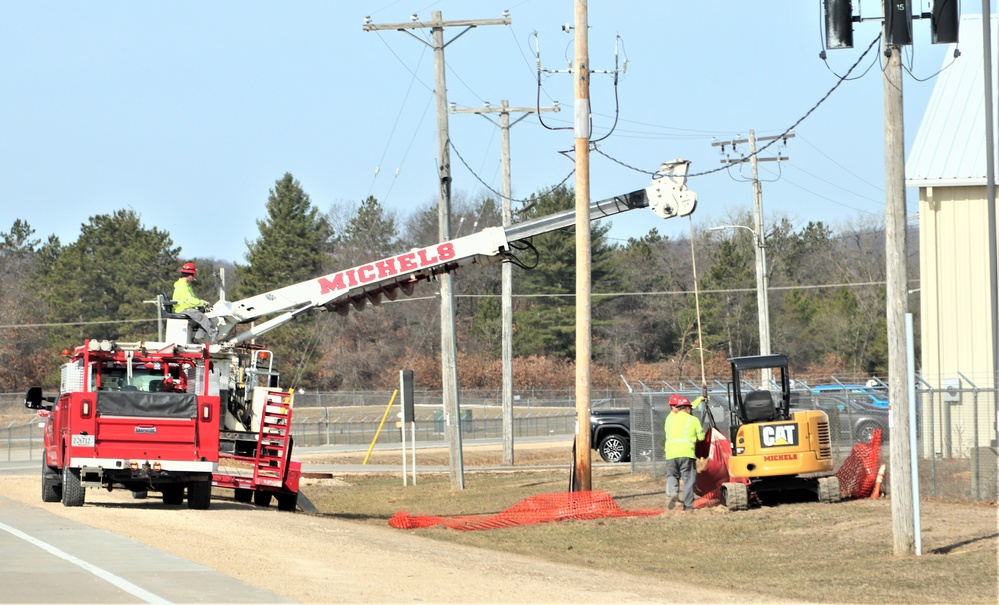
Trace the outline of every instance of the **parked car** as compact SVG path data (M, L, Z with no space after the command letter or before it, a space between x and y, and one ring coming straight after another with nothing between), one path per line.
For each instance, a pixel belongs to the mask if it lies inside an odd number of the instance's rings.
M834 395L846 397L859 404L882 409L887 410L889 406L889 402L886 390L883 388L854 384L824 384L811 387L811 393L816 396L821 395Z
M853 443L868 443L875 429L882 429L882 441L889 441L889 421L887 408L874 407L858 403L854 400L838 395L821 395L813 398L814 407L826 412L829 417L831 429L838 430L838 437L841 441L847 440Z
M613 463L630 461L631 457L630 422L630 409L597 408L590 411L591 447L596 450L604 461Z

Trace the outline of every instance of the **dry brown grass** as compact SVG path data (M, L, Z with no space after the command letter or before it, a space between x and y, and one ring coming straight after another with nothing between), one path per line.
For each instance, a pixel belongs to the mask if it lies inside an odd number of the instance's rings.
M742 591L764 599L770 598L809 602L927 603L997 603L997 547L996 506L924 500L921 513L923 556L893 556L892 519L889 499L849 501L833 505L798 501L733 513L718 507L682 514L666 510L658 516L553 523L487 531L457 531L440 528L413 530L427 537L596 569L612 568L633 573L637 583L645 577L688 581L692 585ZM484 515L497 513L532 495L567 490L571 460L564 448L517 451L517 466L557 462L563 466L544 470L474 471L475 466L500 464L500 451L469 448L463 455L466 466L464 491L452 491L448 473L420 473L416 486L403 487L399 474L337 475L337 481L310 480L303 490L324 515L382 526L399 510L415 515ZM610 492L625 510L664 509L663 481L631 474L628 465L596 465L593 469L593 488ZM420 465L447 464L447 451L418 453ZM369 463L397 464L399 454L378 453ZM323 461L360 462L349 457L327 458Z

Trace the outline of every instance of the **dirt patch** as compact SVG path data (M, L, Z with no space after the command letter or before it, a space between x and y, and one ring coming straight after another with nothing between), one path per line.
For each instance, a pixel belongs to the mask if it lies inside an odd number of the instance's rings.
M536 494L564 491L571 461L571 441L555 444L516 444L517 469L489 474L474 467L502 465L502 450L497 446L465 446L463 456L468 472L465 491L454 493L446 472L421 474L419 485L403 489L399 474L371 472L367 474L334 473L333 478L304 480L303 490L320 510L320 515L289 514L234 502L227 490L218 490L210 511L165 506L155 498L133 501L128 492L88 490L86 507L72 509L40 502L37 477L0 477L0 489L4 495L81 522L126 536L300 602L636 603L641 602L873 602L877 603L996 602L998 532L995 505L935 500L922 501L923 557L893 557L891 501L866 499L829 506L816 503L795 503L731 513L718 506L686 515L666 510L659 516L564 522L495 531L464 532L439 529L404 531L388 528L387 520L398 511L432 515L493 514ZM662 481L630 473L629 465L594 465L594 488L609 491L623 510L664 509ZM366 452L299 454L307 464L360 464ZM420 465L448 465L447 448L417 451ZM368 465L400 465L400 452L373 452ZM554 465L545 470L523 470L534 465Z

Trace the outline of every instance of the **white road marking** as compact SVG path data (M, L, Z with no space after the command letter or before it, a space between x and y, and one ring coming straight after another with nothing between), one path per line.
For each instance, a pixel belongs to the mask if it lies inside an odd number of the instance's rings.
M45 542L35 538L17 529L0 522L1 529L54 555L68 562L78 566L124 591L148 603L160 605L171 605L172 602L148 591L116 575L65 552Z

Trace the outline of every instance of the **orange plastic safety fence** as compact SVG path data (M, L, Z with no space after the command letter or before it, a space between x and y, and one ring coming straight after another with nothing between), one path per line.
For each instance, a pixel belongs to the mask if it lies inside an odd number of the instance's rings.
M870 441L866 444L860 443L856 444L850 454L835 474L839 478L841 498L865 498L870 495L874 487L881 463L880 453L882 433L881 429L875 429L872 434Z
M609 517L640 516L653 516L661 514L663 510L644 510L626 511L619 508L610 494L602 491L543 494L529 497L514 506L494 515L480 515L445 517L437 516L411 516L405 510L396 514L388 521L391 526L400 529L424 528L442 525L450 529L463 530L477 530L494 529L572 519L593 519Z

